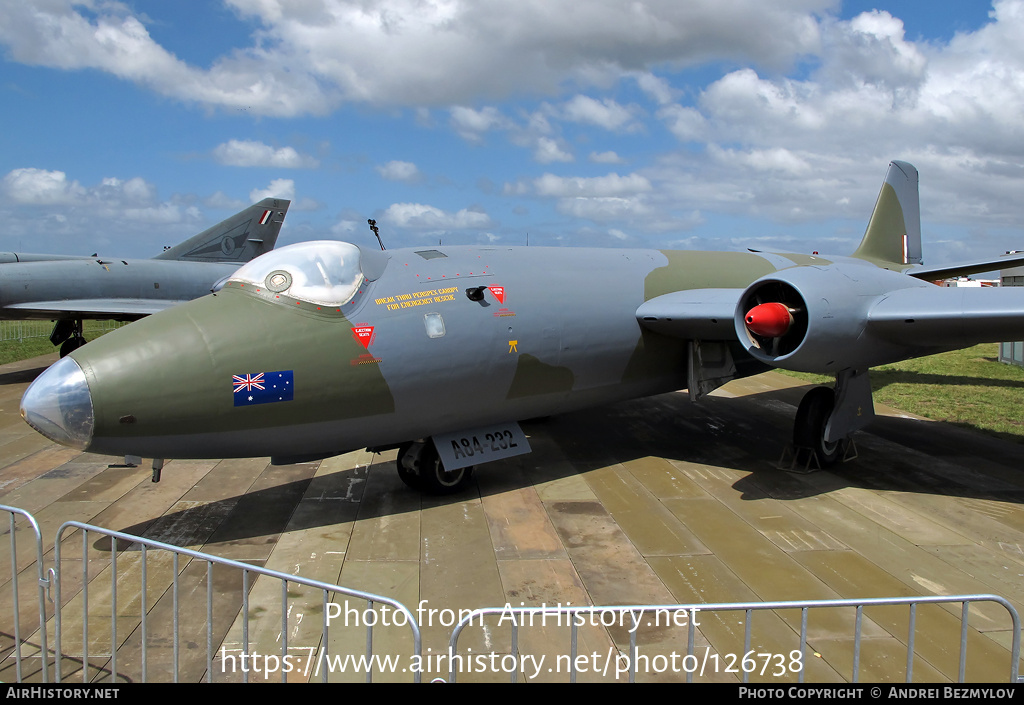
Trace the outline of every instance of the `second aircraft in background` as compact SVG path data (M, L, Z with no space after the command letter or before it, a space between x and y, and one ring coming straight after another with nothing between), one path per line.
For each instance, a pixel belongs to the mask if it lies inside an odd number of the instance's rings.
M289 200L266 198L176 246L167 249L152 259L127 259L36 254L0 253L0 319L28 319L57 321L49 340L60 347L62 357L85 343L81 323L86 319L131 321L207 294L243 264L273 249L289 206Z

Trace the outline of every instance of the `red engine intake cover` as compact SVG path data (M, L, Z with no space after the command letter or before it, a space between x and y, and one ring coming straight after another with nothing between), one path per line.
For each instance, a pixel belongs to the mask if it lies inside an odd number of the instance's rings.
M774 338L783 336L789 329L793 322L793 318L788 307L782 303L772 302L758 305L748 311L745 317L745 323L748 330L758 336Z

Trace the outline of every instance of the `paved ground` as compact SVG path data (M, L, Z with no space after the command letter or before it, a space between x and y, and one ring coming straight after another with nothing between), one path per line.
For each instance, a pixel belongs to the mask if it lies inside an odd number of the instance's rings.
M952 427L887 413L856 438L860 457L833 470L803 474L776 469L803 387L775 373L731 384L697 406L676 393L524 424L535 452L478 469L473 491L449 499L422 498L402 485L394 468L394 454L355 453L314 463L274 468L264 459L167 462L161 483L151 483L149 467L115 467L121 459L83 454L53 445L20 421L17 403L27 384L53 359L48 357L0 367L0 503L28 510L40 521L50 568L57 527L67 520L81 521L400 600L421 617L428 678L443 675L452 613L477 607L694 603L995 593L1024 610L1024 478L1022 447ZM904 680L909 609L886 607L865 610L860 661L860 681ZM117 553L117 680L141 679L141 551L122 542ZM206 679L206 567L183 558L179 565L179 678L187 682ZM921 606L916 614L914 681L956 680L960 607ZM844 681L852 678L854 611L831 610L810 613L806 681ZM90 679L110 679L111 606L110 541L92 536L87 542ZM147 558L147 672L149 680L171 680L172 561L152 551ZM1011 624L1003 607L984 603L970 609L967 680L1007 681ZM241 576L221 568L213 570L214 680L241 680ZM697 613L696 649L706 680L735 680L743 651L742 613ZM798 647L799 612L757 613L751 640L759 682L793 681L790 652ZM536 623L518 634L519 680L567 680L568 628ZM320 644L322 594L294 584L288 586L289 680L309 680L308 657ZM82 679L82 540L77 532L63 546L64 651L63 677ZM249 577L250 651L269 660L246 664L261 670L281 654L280 587ZM637 632L643 661L637 680L682 680L687 629L646 623ZM501 680L511 639L506 621L469 629L459 643L465 680ZM629 644L626 628L584 625L578 634L579 680L611 680ZM34 555L19 522L18 563L24 654L39 643ZM14 681L10 551L6 537L0 550L0 628L3 681ZM340 626L355 617L335 619L329 636L331 653L364 652L365 631ZM379 626L372 637L378 652L410 653L407 631ZM375 680L411 680L405 658L395 674L377 672ZM38 680L39 660L26 657L23 678ZM333 673L330 680L359 680L360 675Z

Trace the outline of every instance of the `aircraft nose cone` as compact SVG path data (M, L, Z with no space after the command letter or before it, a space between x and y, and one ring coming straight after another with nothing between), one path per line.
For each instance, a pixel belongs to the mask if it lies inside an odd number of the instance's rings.
M37 431L55 442L77 449L85 449L92 440L95 421L92 399L86 377L78 363L72 357L65 357L45 370L27 389L21 401L20 410L22 418Z

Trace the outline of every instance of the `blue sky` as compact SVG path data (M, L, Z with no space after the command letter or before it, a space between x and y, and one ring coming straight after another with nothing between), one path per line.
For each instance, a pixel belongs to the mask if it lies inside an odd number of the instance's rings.
M908 160L920 169L926 263L937 264L1024 249L1024 41L1024 0L992 2L776 0L505 1L491 0L21 0L0 5L0 146L0 250L139 257L153 255L268 194L293 200L280 243L329 238L374 245L365 220L374 217L389 248L434 243L639 247L736 250L751 246L797 251L850 252L859 240L890 158Z

